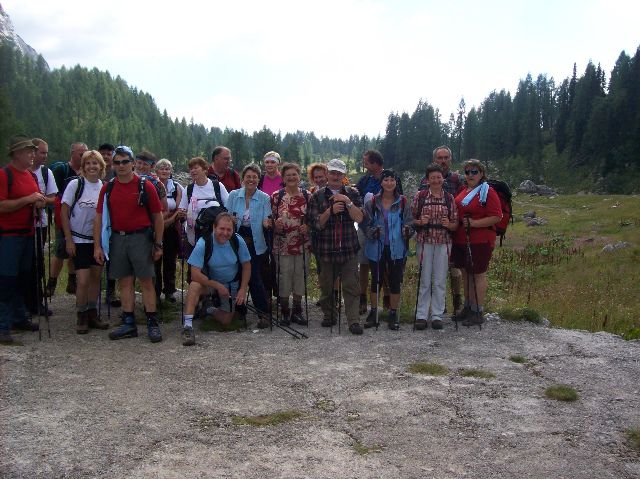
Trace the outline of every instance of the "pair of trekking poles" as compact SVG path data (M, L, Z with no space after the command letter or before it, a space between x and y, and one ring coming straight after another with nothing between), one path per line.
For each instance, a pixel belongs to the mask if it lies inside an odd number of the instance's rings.
M49 314L49 307L44 267L44 253L43 249L44 243L42 235L42 228L38 226L39 222L38 220L41 216L41 210L37 208L34 203L32 214L33 218L34 238L33 245L33 255L35 263L36 281L35 288L36 306L38 317L38 332L39 340L42 341L42 335L41 320L44 312L47 329L48 337L51 338L51 334ZM47 214L48 219L47 236L49 259L48 257L49 272L51 267L50 249L51 251L50 224L50 218Z
M466 254L471 271L471 273L467 273L466 277L467 283L467 292L469 289L469 275L471 275L472 279L475 298L477 307L479 305L476 285L476 281L474 272L475 270L471 246L470 233L470 221L471 215L466 213L465 217L467 220L465 227L466 243ZM422 242L419 264L418 279L413 326L414 333L416 331L417 313L420 291L424 254L424 248L425 242ZM458 319L453 319L455 326L455 330L458 331ZM482 329L482 325L478 324L479 328Z

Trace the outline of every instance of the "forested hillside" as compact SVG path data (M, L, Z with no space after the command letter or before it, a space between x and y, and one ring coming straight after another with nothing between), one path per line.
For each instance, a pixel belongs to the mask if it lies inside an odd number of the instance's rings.
M504 90L491 92L480 105L467 111L463 99L456 113L450 115L448 122L442 122L438 110L421 100L412 114L390 114L381 148L386 161L398 169L422 169L433 145L448 141L457 159L477 158L490 164L492 172L516 184L526 178L560 187L567 192L583 190L627 193L640 191L640 48L633 57L621 52L608 80L603 69L590 62L582 75L578 75L574 64L573 74L557 85L554 79L542 74L533 79L531 75L520 81L514 95Z
M204 126L185 119L172 119L166 111L160 112L152 96L129 85L120 77L113 78L109 73L79 66L49 70L42 56L36 62L24 56L10 43L0 44L0 150L5 152L8 138L17 132L40 137L49 142L51 161L68 158L70 144L75 141L85 141L91 148L105 142L130 144L134 149L148 148L159 156L183 163L189 158L199 155L209 156L215 145L224 144L233 149L235 166L241 166L264 155L269 150L280 151L286 159L307 164L337 156L360 158L363 151L381 140L353 135L347 140L318 137L312 132L281 133L272 131L265 126L262 130L251 133L235 130Z

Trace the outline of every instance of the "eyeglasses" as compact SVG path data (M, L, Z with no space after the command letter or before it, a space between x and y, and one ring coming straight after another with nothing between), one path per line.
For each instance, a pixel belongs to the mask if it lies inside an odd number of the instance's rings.
M113 160L112 163L117 166L124 165L126 165L132 162L133 161L129 159L125 159L123 160Z
M474 176L480 173L478 169L473 169L471 170L465 170L464 172L466 176Z

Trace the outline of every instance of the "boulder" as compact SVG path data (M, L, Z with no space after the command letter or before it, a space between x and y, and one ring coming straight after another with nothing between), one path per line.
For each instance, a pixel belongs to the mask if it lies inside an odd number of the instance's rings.
M525 180L518 186L517 190L520 192L527 194L533 194L537 193L537 187L533 181L529 180Z
M542 226L547 224L547 220L541 217L536 217L529 219L526 225L530 227L535 226Z

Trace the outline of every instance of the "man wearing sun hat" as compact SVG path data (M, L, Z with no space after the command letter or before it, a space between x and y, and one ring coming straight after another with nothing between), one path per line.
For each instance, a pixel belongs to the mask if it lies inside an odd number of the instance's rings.
M333 296L335 278L340 275L347 319L351 334L362 334L363 330L359 322L359 293L358 252L360 247L354 222L361 223L365 220L359 193L356 189L343 184L342 180L347 171L345 163L339 159L333 159L327 164L328 174L328 185L312 194L307 210L307 222L317 233L316 251L320 264L319 282L321 291L320 305L324 316L321 326L328 327L334 325L337 317L336 306Z
M33 163L37 147L30 138L20 135L11 138L9 144L10 164L0 170L0 343L13 343L10 331L11 327L23 330L38 330L37 326L28 321L24 300L24 288L36 286L29 285L30 273L33 264L34 238L34 210L45 206L46 198L40 191L34 175L29 170Z

